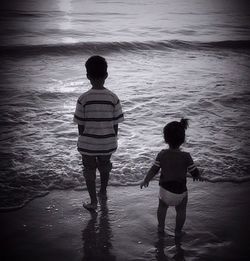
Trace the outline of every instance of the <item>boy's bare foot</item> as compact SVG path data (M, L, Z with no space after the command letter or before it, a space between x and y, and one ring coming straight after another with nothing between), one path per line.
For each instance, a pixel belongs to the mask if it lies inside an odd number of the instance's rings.
M98 193L98 197L103 200L107 200L108 196L107 198L107 192L105 191L99 191Z
M83 203L83 207L88 210L91 211L95 211L97 208L97 203Z

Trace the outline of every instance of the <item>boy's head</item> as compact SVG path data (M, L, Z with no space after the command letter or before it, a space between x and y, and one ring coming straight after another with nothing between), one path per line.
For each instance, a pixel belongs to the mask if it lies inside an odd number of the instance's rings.
M96 80L105 79L106 79L108 75L107 70L107 63L105 59L103 57L99 56L92 56L86 61L85 65L88 79Z
M169 123L164 127L163 131L165 142L168 143L171 148L178 148L184 143L185 139L185 130L187 129L188 125L188 119L181 119L181 121L180 122L174 121Z

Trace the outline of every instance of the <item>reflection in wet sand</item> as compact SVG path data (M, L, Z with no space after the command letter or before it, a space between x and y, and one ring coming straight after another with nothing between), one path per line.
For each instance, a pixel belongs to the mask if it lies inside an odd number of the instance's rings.
M90 220L82 232L83 248L83 256L82 261L91 261L96 260L94 261L104 260L115 261L116 257L112 253L112 237L113 237L109 221L109 216L107 204L107 200L100 200L100 210L99 223L98 220L98 212L90 212L91 216Z
M185 253L182 247L181 248L181 243L180 239L175 238L174 240L174 244L170 246L166 246L169 244L166 241L166 236L161 234L158 234L158 239L156 243L155 242L156 252L156 260L159 261L167 261L171 260L180 261L185 261L185 257L184 255Z

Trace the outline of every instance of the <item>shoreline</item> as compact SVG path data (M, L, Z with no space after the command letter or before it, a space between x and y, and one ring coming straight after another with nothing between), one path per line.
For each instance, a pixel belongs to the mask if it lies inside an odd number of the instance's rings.
M47 195L56 191L66 191L71 190L77 192L81 192L85 193L87 190L87 188L77 187L78 188L73 188L69 187L71 188L54 189L42 192L39 194L31 198L25 200L22 204L9 207L0 207L0 214L3 213L7 213L16 211L21 209L27 206L29 203L38 198L47 196ZM203 182L216 183L224 184L222 183L239 184L246 183L250 182L250 175L245 177L224 178L218 177L211 178L205 177L203 177ZM140 185L140 181L134 182L135 183L119 184L112 184L111 180L111 185L108 187L115 187L113 188L122 187L135 187ZM192 178L190 174L187 178L187 180L192 180ZM154 181L158 182L158 180L154 178ZM97 191L99 187L97 182L97 184Z
M21 209L5 213L0 213L1 239L1 260L72 260L162 260L162 258L185 258L185 260L248 260L250 256L249 246L250 224L250 198L249 183L234 184L228 183L193 182L188 179L189 199L187 209L187 218L183 230L187 233L183 237L181 247L176 247L172 236L159 237L157 233L157 224L156 213L158 201L158 181L152 181L148 188L140 190L139 186L117 187L110 186L108 193L109 197L107 201L101 203L96 214L90 213L82 207L82 202L88 199L87 191L76 191L70 190L50 192L47 196L34 199ZM175 213L174 208L169 208L166 220L166 224L169 230L173 231L175 223Z

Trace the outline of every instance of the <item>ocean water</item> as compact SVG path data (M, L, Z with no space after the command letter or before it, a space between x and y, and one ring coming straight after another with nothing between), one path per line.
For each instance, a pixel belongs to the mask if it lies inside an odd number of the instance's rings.
M82 173L81 158L76 149L77 135L77 128L72 121L77 99L81 93L89 89L90 85L85 75L84 63L89 56L95 54L103 55L107 59L109 75L105 86L116 93L121 99L126 121L119 126L119 148L112 157L113 165L110 184L114 186L121 185L136 185L143 178L158 152L165 146L162 135L162 129L167 122L185 117L191 121L183 149L189 151L207 179L212 182L244 182L249 180L250 132L250 72L250 25L250 9L247 1L181 0L175 1L156 0L138 1L76 1L27 1L4 1L1 8L0 29L1 33L0 48L1 61L0 100L0 156L1 162L0 185L0 210L10 210L20 207L35 197L45 195L54 189L86 189Z

